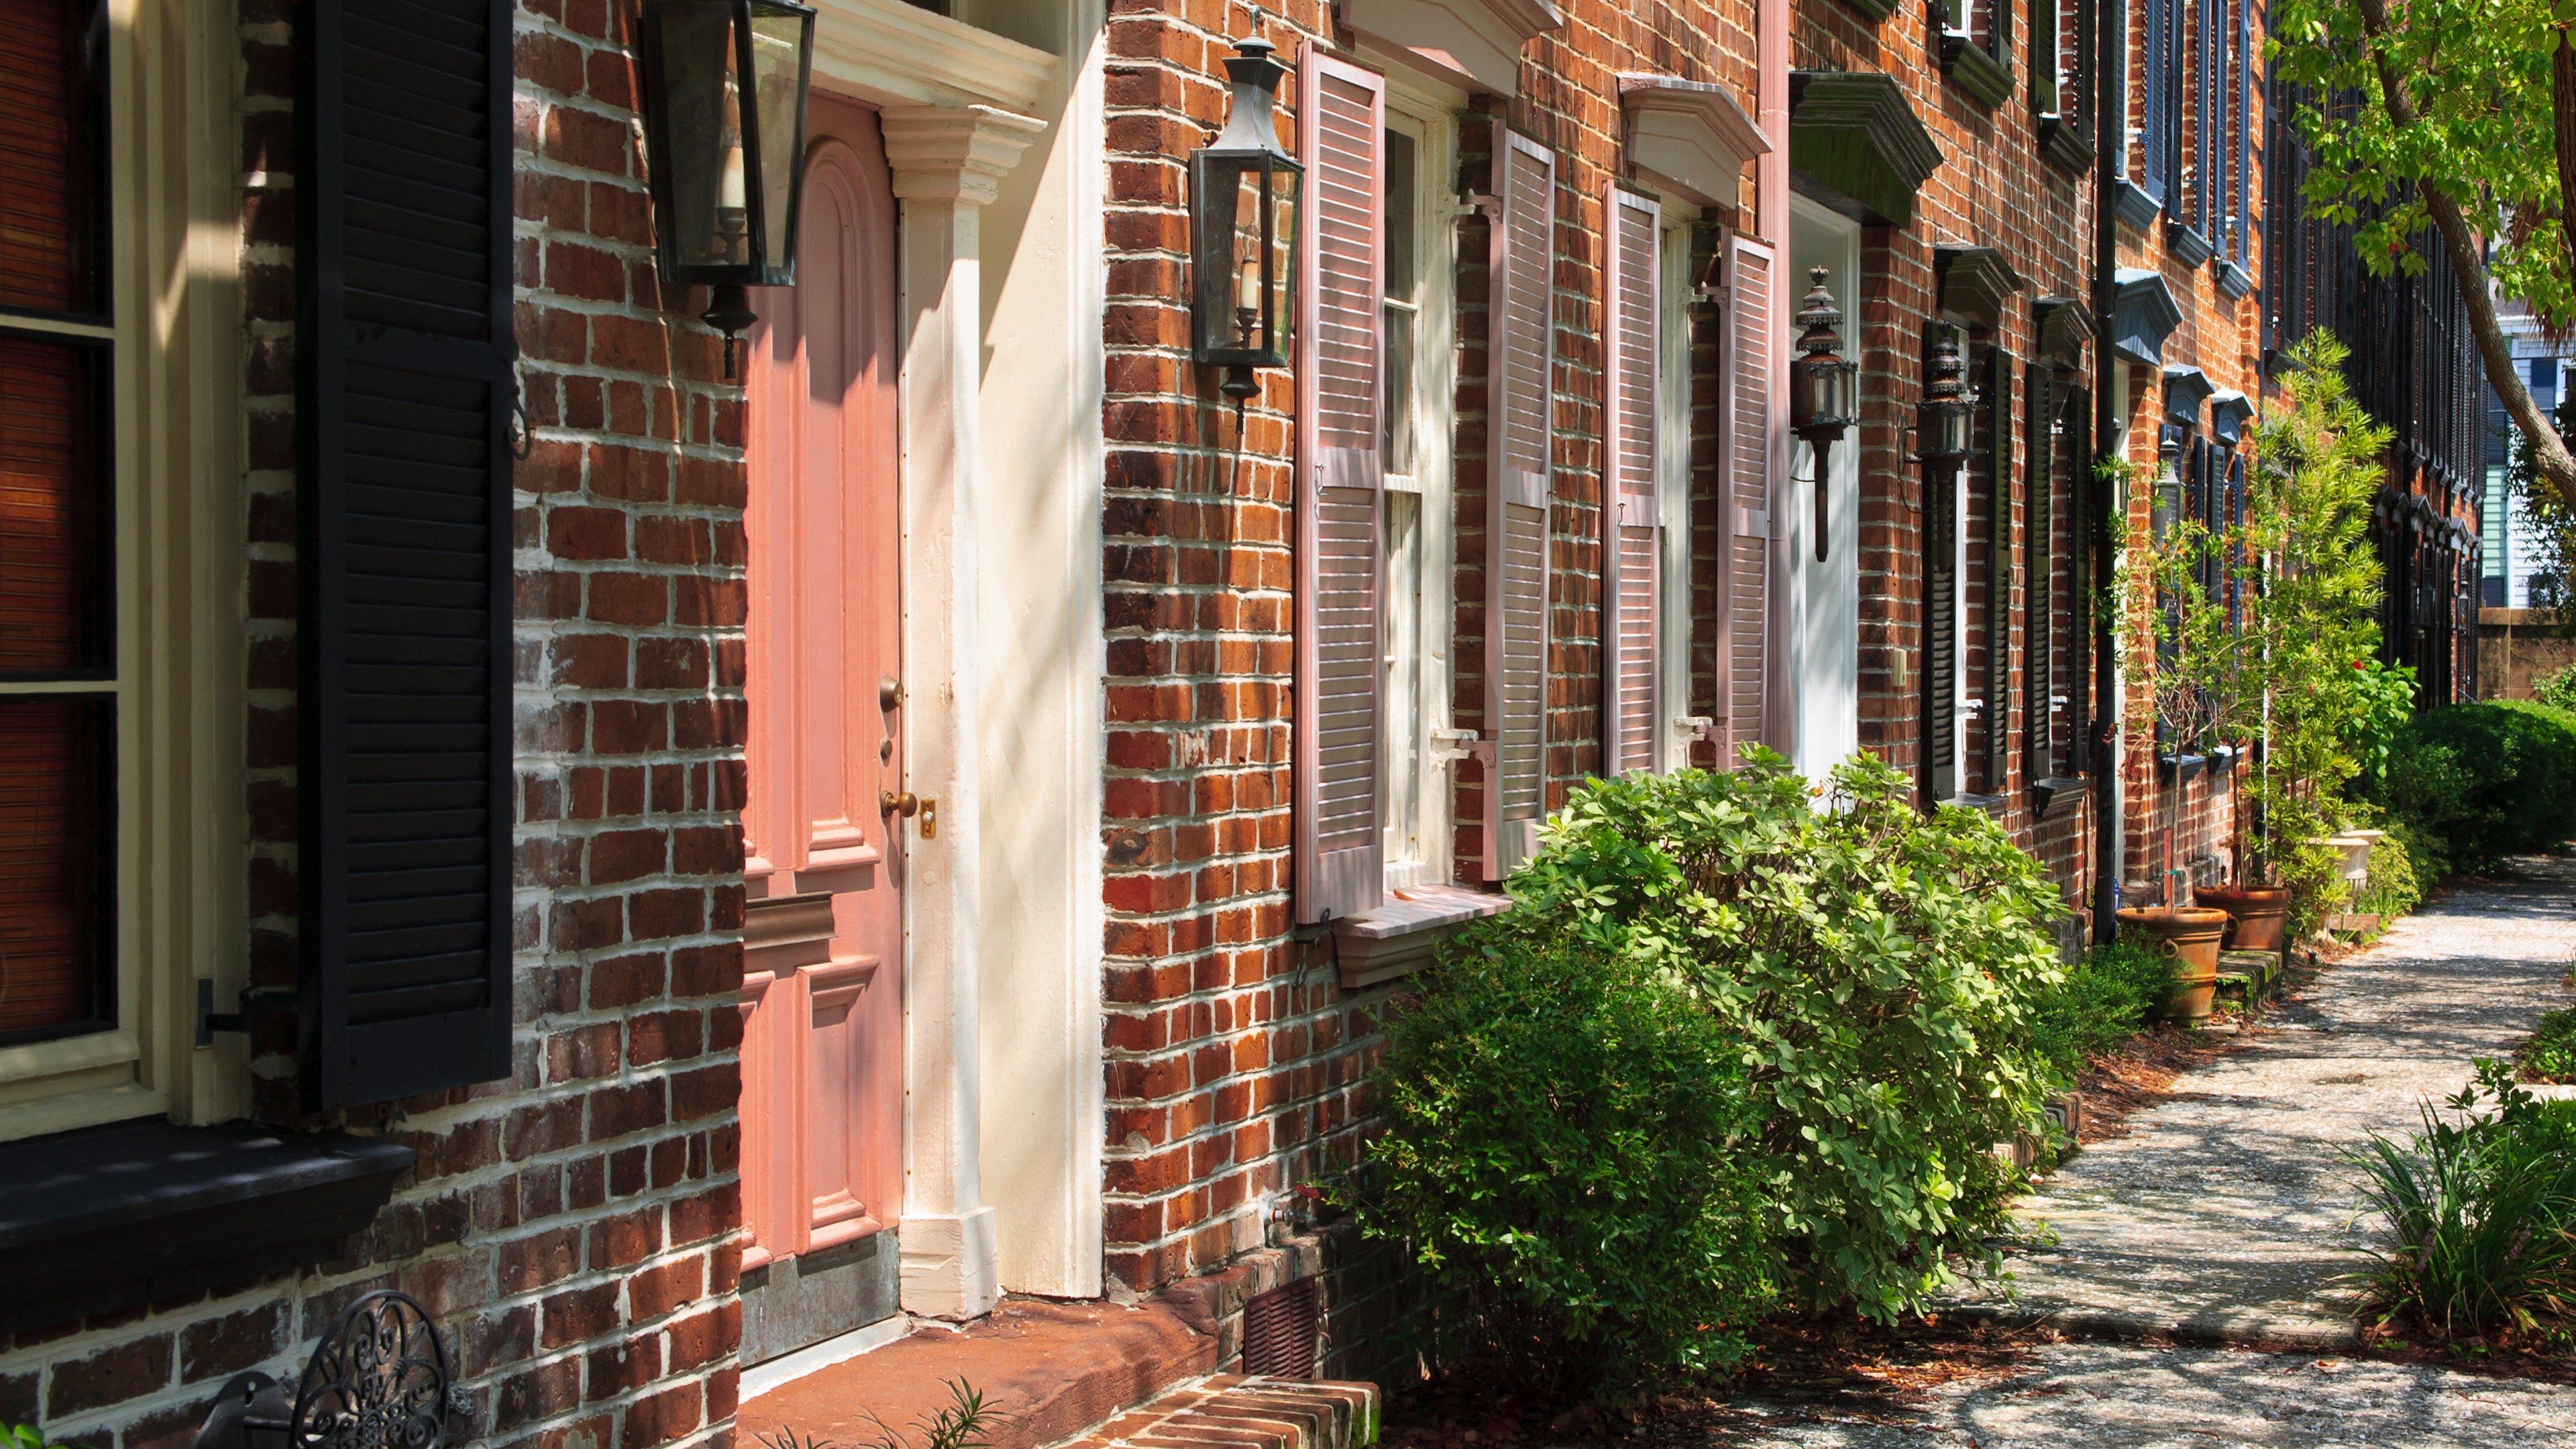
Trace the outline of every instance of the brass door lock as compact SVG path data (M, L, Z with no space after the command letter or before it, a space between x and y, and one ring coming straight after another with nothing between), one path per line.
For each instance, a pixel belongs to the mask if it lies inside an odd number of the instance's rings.
M910 791L900 793L890 790L880 790L880 812L908 818L913 817L921 810L923 802Z

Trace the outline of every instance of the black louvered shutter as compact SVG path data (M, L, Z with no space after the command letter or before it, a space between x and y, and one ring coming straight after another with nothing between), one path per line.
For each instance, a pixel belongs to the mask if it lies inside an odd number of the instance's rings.
M299 379L298 384L301 973L298 1005L304 1099L312 1109L367 1103L510 1075L511 741L511 12L508 0L308 0L298 14Z
M2055 685L2055 559L2053 545L2055 480L2053 371L2037 360L2026 371L2026 482L2024 646L2026 786L2056 775L2055 716L2051 706Z
M1987 371L1989 515L1986 521L1985 602L1986 679L1983 684L1984 791L1998 796L2006 793L2009 765L2012 570L2014 357L1998 345L1987 352Z

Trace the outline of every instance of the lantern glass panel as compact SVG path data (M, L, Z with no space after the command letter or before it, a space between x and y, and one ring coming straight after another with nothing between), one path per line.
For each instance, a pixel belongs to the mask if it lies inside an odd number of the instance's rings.
M659 23L653 40L664 80L662 131L669 155L660 158L671 207L659 223L667 229L670 259L676 268L739 267L749 260L749 234L739 88L735 76L734 10L730 0L664 0L645 13Z
M1197 350L1201 359L1231 365L1284 366L1293 324L1297 171L1255 154L1202 151L1196 158L1201 233L1196 258Z
M1829 427L1846 428L1857 422L1857 385L1858 363L1842 360L1823 370L1820 378L1819 421Z
M793 278L799 167L805 144L807 88L814 12L803 8L757 3L751 7L750 37L759 156L760 222L754 237L760 255L753 257L767 285L785 285Z

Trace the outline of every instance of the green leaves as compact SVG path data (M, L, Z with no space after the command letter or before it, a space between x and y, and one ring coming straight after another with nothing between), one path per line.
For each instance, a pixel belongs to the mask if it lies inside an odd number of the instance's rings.
M1990 1149L2038 1126L2050 1067L2027 1046L2035 999L2061 977L2047 925L2061 908L2045 875L1981 812L1917 813L1905 778L1865 755L1837 768L1822 799L1776 755L1754 751L1743 770L1588 782L1548 826L1539 854L1514 881L1515 910L1461 938L1413 1011L1398 1019L1378 1088L1386 1134L1373 1146L1356 1203L1370 1232L1403 1242L1493 1341L1533 1345L1532 1322L1620 1365L1705 1362L1732 1350L1740 1326L1782 1296L1849 1304L1883 1320L1922 1303L2001 1226L2016 1176Z

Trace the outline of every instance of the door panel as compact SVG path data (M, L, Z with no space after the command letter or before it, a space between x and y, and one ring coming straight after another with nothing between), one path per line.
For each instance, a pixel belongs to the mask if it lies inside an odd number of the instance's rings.
M902 1021L901 962L903 860L899 818L879 811L880 794L903 792L893 203L873 112L816 97L798 244L798 286L759 293L748 386L749 538L747 884L743 1129L744 1200L756 1251L773 1258L847 1241L892 1224L901 1181Z

